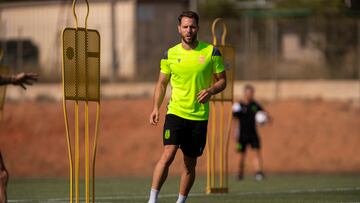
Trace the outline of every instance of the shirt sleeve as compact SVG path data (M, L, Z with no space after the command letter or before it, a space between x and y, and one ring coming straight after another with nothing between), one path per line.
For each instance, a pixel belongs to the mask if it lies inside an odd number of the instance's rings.
M213 72L216 73L220 73L224 71L225 71L225 69L223 63L223 59L221 54L218 48L214 46L212 54L213 68Z
M258 103L256 101L256 104L258 111L265 111L263 107Z
M164 55L160 62L160 72L165 74L169 74L167 75L171 74L171 70L168 63L168 52L167 50L164 54Z
M234 103L232 107L232 111L233 117L239 118L241 114L241 110L242 108L240 103Z

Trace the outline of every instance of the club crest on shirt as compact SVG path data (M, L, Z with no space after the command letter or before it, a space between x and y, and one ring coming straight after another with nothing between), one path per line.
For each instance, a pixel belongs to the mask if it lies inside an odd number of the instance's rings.
M201 55L199 57L199 62L200 64L204 64L205 62L205 56Z
M180 57L179 59L178 57L178 63L182 62L181 61Z

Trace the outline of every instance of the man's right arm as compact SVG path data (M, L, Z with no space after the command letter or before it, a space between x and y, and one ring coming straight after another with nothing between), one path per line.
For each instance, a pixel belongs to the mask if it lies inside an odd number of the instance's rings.
M153 100L153 108L152 112L150 116L150 124L155 125L159 122L159 110L163 101L165 96L168 83L169 83L170 76L171 75L160 72L159 78L157 83L155 89Z
M13 81L11 76L6 76L0 75L0 85L5 85L12 84L12 80Z
M232 114L234 118L240 118L241 113L242 111L242 107L240 103L236 102L235 102L232 107Z

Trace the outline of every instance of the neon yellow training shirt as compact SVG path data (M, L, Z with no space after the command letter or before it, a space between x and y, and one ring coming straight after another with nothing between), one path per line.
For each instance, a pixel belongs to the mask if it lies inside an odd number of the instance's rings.
M170 75L170 81L172 89L172 93L170 101L168 105L168 110L167 114L172 114L190 120L208 120L209 112L209 103L202 104L197 101L197 95L201 90L209 88L212 85L213 73L220 73L224 71L224 66L222 62L222 58L219 50L212 45L203 42L199 42L196 48L192 50L187 50L183 48L181 43L171 48L166 52L164 57L161 61L160 69L162 73Z

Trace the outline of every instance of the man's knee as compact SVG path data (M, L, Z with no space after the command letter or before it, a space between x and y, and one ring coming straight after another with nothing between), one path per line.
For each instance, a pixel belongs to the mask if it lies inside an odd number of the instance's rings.
M9 176L7 171L6 170L2 170L1 172L0 170L0 181L1 185L7 185L8 180Z
M161 164L168 167L169 165L170 167L170 165L174 159L176 154L177 148L176 146L166 146L162 154L160 161L159 160L160 164Z
M196 166L197 162L197 158L184 157L184 164L185 170L189 173L195 171Z
M247 154L246 151L240 151L239 154L239 158L241 161L245 160Z

